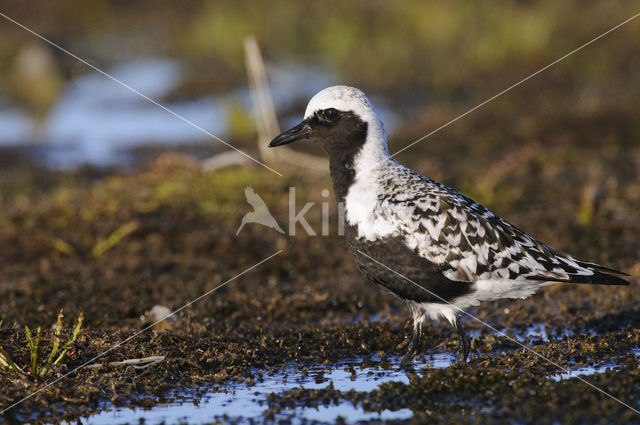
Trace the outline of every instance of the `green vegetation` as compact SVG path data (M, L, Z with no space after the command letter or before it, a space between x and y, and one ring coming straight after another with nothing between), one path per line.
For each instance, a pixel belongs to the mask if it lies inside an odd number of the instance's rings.
M105 240L100 242L95 245L91 252L93 256L98 257L108 250L112 248L120 242L120 241L133 232L139 227L139 222L133 220L126 223L119 227L110 234Z
M73 346L82 331L82 325L84 318L82 310L79 312L76 324L66 342L61 346L63 311L60 310L54 327L52 347L49 355L43 363L41 360L40 353L41 331L41 327L38 326L34 337L29 327L25 324L25 342L30 354L30 375L34 378L43 378L56 367L61 365L67 353ZM11 357L0 344L0 367L14 371L22 375L27 375L24 370L17 365L11 358Z
M213 91L223 93L246 82L242 42L245 36L253 34L264 48L268 62L289 62L319 65L337 71L344 81L379 93L412 95L452 105L495 92L549 63L637 12L633 2L600 3L571 1L505 2L425 2L339 1L311 2L227 0L213 2L187 1L178 8L146 0L134 4L97 0L82 3L68 1L40 4L42 16L48 16L46 22L35 21L28 7L17 2L11 10L13 16L88 58L107 62L156 53L180 58L190 63L190 75L182 90L193 94ZM630 25L611 37L621 40L599 53L592 52L563 65L592 79L605 79L624 62L631 65L639 60L628 54L627 43L640 37L638 25ZM13 75L16 52L33 38L22 30L7 25L4 44L0 47L0 75ZM135 39L130 48L113 56L114 41L97 43L115 34ZM80 39L103 47L86 52L80 49ZM138 36L145 32L153 34L152 40ZM72 16L62 11L74 9ZM64 61L62 67L73 65Z

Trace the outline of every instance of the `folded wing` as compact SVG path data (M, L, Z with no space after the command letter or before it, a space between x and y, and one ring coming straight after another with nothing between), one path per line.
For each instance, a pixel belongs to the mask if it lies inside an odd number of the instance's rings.
M444 276L452 280L464 282L482 280L518 280L625 285L630 283L621 278L625 273L595 264L576 259L536 240L508 222L496 216L480 204L439 183L418 175L418 181L414 181L410 191L381 199L380 209L405 238L408 246L421 256L440 267Z

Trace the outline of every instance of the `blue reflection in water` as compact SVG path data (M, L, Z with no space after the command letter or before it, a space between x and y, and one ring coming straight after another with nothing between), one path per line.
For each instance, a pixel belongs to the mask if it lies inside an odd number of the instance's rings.
M210 392L196 398L188 393L179 394L180 402L157 405L149 410L127 408L101 412L88 418L86 422L92 424L132 423L144 419L144 423L176 422L201 423L210 422L225 415L230 419L240 419L242 423L251 420L263 420L267 407L266 398L269 393L279 394L295 388L318 389L333 385L334 389L344 392L352 390L367 392L374 390L383 383L391 381L409 383L406 372L399 369L400 358L392 358L392 367L388 371L377 366L360 368L360 360L344 361L334 365L308 367L308 373L303 374L298 366L289 365L281 372L271 376L264 376L263 380L250 387L244 384L231 384L226 387L227 393ZM401 409L396 411L366 412L359 406L342 400L339 404L315 407L302 407L281 411L279 417L292 419L294 423L307 419L333 423L340 416L348 422L376 419L386 420L393 419L407 419L413 415L410 409ZM428 362L428 367L437 368L447 368L454 360L454 356L448 353L436 353ZM414 367L419 368L424 365L424 360L419 359L414 362ZM355 370L355 376L349 369L351 365Z

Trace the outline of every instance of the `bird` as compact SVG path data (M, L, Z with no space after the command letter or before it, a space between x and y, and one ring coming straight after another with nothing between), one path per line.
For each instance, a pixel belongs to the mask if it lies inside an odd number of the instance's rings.
M248 213L243 216L241 223L236 233L236 237L247 223L258 223L274 229L280 233L285 234L285 231L280 226L270 212L265 203L260 196L256 194L252 187L248 186L245 189L245 196L248 203L253 207L254 211Z
M464 363L468 359L470 344L469 339L459 319L462 312L483 302L506 298L527 298L542 286L563 282L584 284L627 285L626 273L575 258L537 240L468 197L401 164L389 154L383 123L370 101L360 89L346 86L331 86L311 97L301 123L277 136L270 142L269 148L304 140L319 143L329 157L329 169L336 199L344 207L345 229L344 234L358 268L370 280L399 297L407 306L413 318L413 334L400 366L408 367L422 348L425 320L444 318L450 322L459 337L458 361Z

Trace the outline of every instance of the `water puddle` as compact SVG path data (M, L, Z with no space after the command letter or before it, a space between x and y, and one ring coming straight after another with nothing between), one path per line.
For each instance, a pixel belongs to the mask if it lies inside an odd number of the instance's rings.
M614 370L614 371L622 366L613 362L607 362L601 364L584 366L574 369L570 369L569 372L560 373L551 377L554 381L557 381L576 378L576 376L586 376L608 372L606 371L610 370ZM635 348L631 350L631 351L637 360L640 356L640 348Z
M208 423L216 419L233 420L242 423L264 420L267 407L267 395L271 393L279 394L296 388L319 389L332 385L334 389L345 392L351 390L366 392L374 390L383 383L391 381L409 383L407 373L399 368L400 358L394 357L384 364L375 359L364 367L361 359L346 360L332 365L316 365L304 368L298 365L289 365L277 374L265 376L251 387L244 384L230 384L225 388L227 392L207 392L203 395L194 395L195 391L178 394L179 401L171 403L161 404L147 410L139 408L119 408L98 413L87 418L83 423L96 424L132 423L143 421L148 424L187 422L192 423ZM411 410L405 409L395 411L367 412L345 400L336 405L300 408L284 410L274 417L275 422L285 418L297 423L311 420L332 423L341 418L348 423L372 419L387 420L397 420L406 419L412 416ZM417 370L425 365L432 368L446 368L454 362L454 356L448 353L437 353L425 359L420 358L413 363Z
M34 121L25 113L16 108L10 107L0 107L0 146L11 146L19 144L31 136L32 130L35 125Z
M502 328L501 332L511 337L524 344L543 343L547 343L552 339L556 341L563 340L572 337L573 333L567 327L561 330L549 329L543 324L539 323L535 323L523 330L515 330L508 328ZM477 336L481 335L480 331Z
M549 339L547 331L546 326L542 324L537 324L531 326L525 330L524 335L531 340L540 340L543 342L549 342Z
M89 71L69 81L44 119L36 120L7 100L0 97L0 146L18 146L26 149L33 157L44 160L46 166L61 169L72 169L82 165L104 166L128 164L134 165L130 150L141 147L170 147L182 145L212 144L214 152L223 151L228 148L191 124L195 125L225 140L230 136L229 122L232 111L241 110L248 114L253 113L253 102L248 87L230 88L227 94L216 96L206 95L201 97L177 101L166 101L185 78L184 66L177 61L164 58L148 58L130 61L105 69L114 78L139 92L135 92L96 72ZM339 81L337 77L325 69L314 67L303 67L290 64L279 68L269 66L270 86L276 110L284 111L297 104L303 104L318 91ZM397 118L384 107L383 102L378 102L380 111L387 124L387 132L392 131ZM300 120L302 111L298 111L294 116L281 116L284 125L296 123ZM176 116L145 99L141 95L157 101L181 117Z
M606 372L608 369L614 370L620 366L610 363L597 366L587 366L578 368L552 376L551 379L555 381L559 381L567 379L572 379L577 377L575 376L587 376Z

